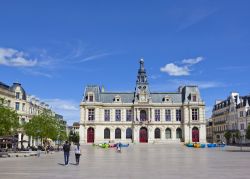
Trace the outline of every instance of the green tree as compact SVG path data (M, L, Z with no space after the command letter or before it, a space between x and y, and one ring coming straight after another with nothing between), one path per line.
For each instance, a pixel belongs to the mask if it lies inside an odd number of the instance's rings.
M31 120L27 123L24 126L25 133L29 136L36 137L34 138L39 138L44 142L46 142L49 138L53 140L57 140L59 135L60 135L60 127L58 121L55 117L53 117L49 111L46 111L36 116L33 116Z
M19 124L19 119L18 115L15 111L10 108L4 106L4 100L2 97L0 100L0 136L12 135L16 133L18 128L20 127Z
M246 132L246 138L249 139L250 139L250 126L249 124Z
M235 138L239 140L240 139L241 139L240 131L238 129L235 133Z
M69 136L69 140L70 142L79 143L79 138L80 140L79 134L72 131L70 131Z
M66 126L65 125L60 123L60 121L58 121L58 124L57 124L59 128L58 131L58 138L57 139L60 144L61 142L66 140L67 139Z
M224 135L225 139L226 137L227 143L228 144L231 137L232 137L232 133L230 131L226 131Z

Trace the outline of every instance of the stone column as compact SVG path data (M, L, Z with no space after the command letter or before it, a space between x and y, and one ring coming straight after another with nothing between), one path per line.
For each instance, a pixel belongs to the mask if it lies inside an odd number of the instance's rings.
M79 143L80 141L80 144L84 144L86 141L86 136L83 134L85 134L85 130L83 124L80 124L79 133L80 139Z
M173 140L177 140L176 137L176 127L172 127L174 128L171 128L172 138Z
M20 141L22 140L21 137L22 134L20 133L18 133L18 148L21 148L21 142Z
M161 141L165 143L166 138L165 135L165 131L166 127L164 126L160 128L161 130Z

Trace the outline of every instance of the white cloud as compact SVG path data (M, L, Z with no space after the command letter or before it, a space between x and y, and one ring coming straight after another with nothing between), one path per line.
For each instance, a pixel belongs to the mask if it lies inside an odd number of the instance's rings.
M91 61L102 57L110 55L110 53L103 53L101 54L97 54L90 56L84 58L78 61L78 62L82 62Z
M196 24L201 22L210 16L214 14L217 10L218 9L207 7L203 7L205 8L201 8L195 9L196 8L191 9L186 12L183 12L182 15L181 19L179 20L180 22L179 26L177 30L179 32L188 28Z
M19 67L32 67L37 65L38 63L36 59L35 60L29 59L27 57L23 52L15 50L16 49L6 48L0 48L0 65L10 66Z
M188 59L184 59L183 58L182 63L192 65L196 64L202 61L203 59L204 61L204 58L200 56L201 57L192 58Z
M199 87L201 89L216 88L220 87L224 87L226 85L220 82L212 81L200 81L186 80L172 79L174 80L169 80L169 82L176 85L176 86L185 85L195 85Z
M68 100L55 98L56 99L44 99L43 101L48 104L52 107L52 110L61 115L63 115L64 119L64 120L68 121L69 126L70 125L74 122L79 122L80 120L80 110L79 106L80 102L79 103L72 100Z
M55 109L69 110L73 110L75 111L79 110L79 109L78 105L80 104L75 104L77 103L71 100L65 100L56 98L54 99L45 99L44 101L50 105Z
M172 63L167 64L163 67L159 69L161 70L159 71L167 73L171 76L186 76L190 75L190 67L200 62L204 59L203 57L199 56L199 57L187 59L183 59L182 62L183 66L177 66L176 64Z
M165 72L169 74L171 76L186 76L190 74L189 71L190 71L187 66L181 67L178 66L173 63L168 63L170 64L166 64L164 67L160 68L161 73L162 72Z
M51 74L43 72L36 70L30 69L26 69L22 71L25 73L26 73L36 76L41 76L49 78L52 78L53 76Z
M177 90L179 86L192 85L197 86L201 89L206 89L217 88L224 87L227 85L221 82L213 81L195 81L191 80L175 79L170 79L172 80L167 80L167 81L163 83L159 83L153 84L151 86L151 90L154 91L173 91Z

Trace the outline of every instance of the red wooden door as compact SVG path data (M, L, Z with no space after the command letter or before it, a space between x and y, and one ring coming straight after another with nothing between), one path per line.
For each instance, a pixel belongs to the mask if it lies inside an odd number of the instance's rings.
M92 128L88 128L87 135L87 143L94 143L94 129Z
M192 129L192 142L199 142L199 131L196 127L195 129Z
M148 138L147 129L145 128L141 128L140 130L140 134L139 139L140 137L140 143L147 143L148 142Z

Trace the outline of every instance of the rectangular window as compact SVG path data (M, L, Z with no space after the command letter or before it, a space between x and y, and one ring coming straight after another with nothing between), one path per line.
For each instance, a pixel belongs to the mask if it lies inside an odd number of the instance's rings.
M199 114L198 109L192 109L192 120L198 120L199 119L198 116L198 112Z
M132 110L126 110L126 121L132 121Z
M161 110L157 109L155 111L155 121L160 121L160 111Z
M22 107L22 111L25 111L25 103L23 103Z
M182 110L178 109L176 111L176 121L181 121L181 111Z
M242 130L244 130L244 124L240 124L241 131Z
M197 99L196 95L193 95L192 98L193 98L192 101L195 102L197 101Z
M19 102L16 102L15 109L18 110L19 110Z
M115 120L117 121L121 121L121 110L115 110Z
M167 121L171 121L171 110L167 109L165 111L165 120Z
M89 101L92 102L93 102L93 95L89 95Z
M104 113L104 120L106 121L110 121L110 110L105 110Z
M94 121L95 119L95 109L88 109L88 120L90 121Z
M16 99L20 99L20 93L18 92L16 92Z
M240 111L240 117L243 117L243 111Z

